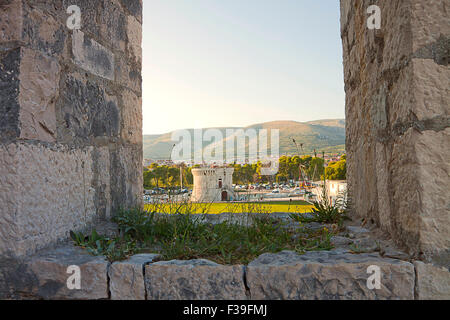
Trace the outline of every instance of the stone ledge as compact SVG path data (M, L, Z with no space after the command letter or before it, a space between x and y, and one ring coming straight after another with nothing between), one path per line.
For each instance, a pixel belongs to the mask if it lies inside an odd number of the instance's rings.
M241 265L225 266L203 259L184 261L177 260L156 262L145 267L145 279L148 297L147 300L242 300L246 299L246 291L244 283L244 267Z
M154 262L158 254L137 254L124 261L110 263L103 257L90 255L84 250L68 244L41 252L29 259L25 264L26 268L20 268L21 276L30 280L16 292L15 297L51 300L66 299L94 300L99 299L124 300L316 300L383 300L450 299L450 276L448 270L418 261L413 263L382 257L377 253L352 254L346 249L310 252L300 255L292 251L263 254L246 266L240 265L221 265L205 259L160 261ZM67 272L67 268L72 265L79 266L81 271L81 290L71 290L67 289L67 281L71 274ZM367 281L371 274L367 272L367 268L372 265L378 266L381 271L381 289L368 289Z
M91 300L106 299L109 297L107 271L110 263L103 257L91 255L82 249L69 245L46 251L39 253L31 259L28 263L29 272L36 278L36 282L32 290L31 294L39 298L48 300L69 299ZM81 273L81 290L70 290L67 286L67 281L71 274L67 272L67 268L73 265L79 266Z
M333 251L311 252L301 255L287 250L277 254L264 254L249 264L247 271L247 284L250 290L252 299L261 300L265 299L302 300L346 300L351 299L355 300L390 299L414 299L414 266L410 263L398 260L382 258L377 254L351 254L338 250ZM379 266L381 270L381 289L368 290L367 283L368 275L367 268L371 265Z
M427 264L420 261L415 261L414 263L416 274L416 299L423 300L450 300L450 274L449 270L443 267L440 268L431 264Z
M145 265L152 262L159 255L155 254L137 254L124 261L118 262L114 262L108 270L109 279L110 283L109 287L112 300L146 300L146 290L144 281Z

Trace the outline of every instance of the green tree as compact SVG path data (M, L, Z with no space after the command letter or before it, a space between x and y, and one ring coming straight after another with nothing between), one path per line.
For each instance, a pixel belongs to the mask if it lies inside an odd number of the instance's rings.
M179 180L180 182L180 170L178 167L174 166L167 168L167 182L169 186L173 187L177 185L180 185Z
M337 162L333 162L329 164L329 165L325 170L325 172L327 179L332 180L345 180L346 178L346 158L342 159L341 157L341 160Z
M153 188L154 184L153 183L154 176L152 171L144 171L143 175L144 187L148 189Z
M324 172L324 160L321 158L317 157L313 157L309 162L309 166L307 168L307 173L311 180L315 181L320 180Z

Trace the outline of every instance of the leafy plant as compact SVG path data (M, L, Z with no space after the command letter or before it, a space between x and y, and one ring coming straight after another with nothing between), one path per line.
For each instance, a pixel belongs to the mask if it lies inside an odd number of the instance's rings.
M86 242L86 238L84 234L80 232L75 232L71 230L70 232L70 236L73 241L74 241L77 246L84 246Z
M247 263L263 253L270 252L278 252L284 250L295 250L299 253L314 250L328 250L332 247L330 239L332 234L327 230L311 231L304 229L298 229L282 219L271 216L263 205L258 204L237 204L246 208L241 208L249 213L244 220L231 218L220 223L207 222L205 214L193 214L190 208L180 209L179 204L173 204L171 213L157 213L160 207L157 203L153 205L150 212L139 209L120 210L113 219L118 225L119 235L111 238L100 235L94 229L88 237L80 233L70 233L76 245L84 247L93 255L104 255L111 261L122 260L133 254L146 252L159 253L163 260L205 258L224 264Z
M317 201L313 202L314 207L312 209L312 216L306 216L300 213L291 214L290 216L293 220L306 223L311 222L327 223L331 223L341 225L344 220L348 220L350 218L346 215L345 208L342 204L342 200L338 201L334 204L331 203L329 199L326 186L325 180L322 189L322 193L321 198Z

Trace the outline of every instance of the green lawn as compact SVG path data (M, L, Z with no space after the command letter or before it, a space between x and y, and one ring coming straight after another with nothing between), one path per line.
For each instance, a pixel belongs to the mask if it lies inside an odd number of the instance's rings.
M232 213L298 213L311 212L312 205L304 201L275 201L271 202L256 202L234 203L171 203L145 204L145 211L165 213L204 213L209 214Z

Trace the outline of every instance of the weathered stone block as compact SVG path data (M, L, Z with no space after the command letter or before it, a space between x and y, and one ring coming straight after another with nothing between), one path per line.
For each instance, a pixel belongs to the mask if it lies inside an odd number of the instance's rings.
M93 186L95 190L95 194L94 198L97 214L96 212L96 216L102 219L110 219L112 215L111 208L111 192L110 181L111 177L110 170L110 153L108 147L96 147L93 151L92 155L93 159Z
M107 273L109 264L104 257L100 257L89 255L85 250L70 245L39 253L29 261L29 270L37 281L31 293L39 297L47 300L62 299L108 299L108 284ZM67 272L69 266L77 266L80 268L81 284L81 289L68 289L67 282L71 274Z
M48 57L36 51L23 48L22 50L20 66L20 92L19 96L20 112L19 116L21 131L20 138L50 142L56 141L56 122L55 103L59 94L59 75L60 67L57 61L53 58Z
M388 163L389 161L389 156L386 149L385 145L381 143L376 143L376 165L377 185L378 205L378 209L379 223L381 228L385 231L389 231L391 228L391 208L390 199L391 195L389 181L390 176Z
M142 144L142 98L137 96L135 93L127 89L123 89L121 97L122 101L122 124L121 133L122 139L126 142L134 144Z
M418 209L420 217L420 247L426 261L446 266L450 265L450 200L448 195L450 188L450 127L444 130L437 132L430 130L419 133L414 130L412 138L417 156L418 165L416 173L417 175L421 206Z
M414 268L411 263L390 259L383 259L377 254L351 254L334 251L310 252L304 255L299 255L291 251L284 251L277 254L264 254L248 265L246 276L252 299L269 299L308 300L319 299L323 300L372 299L414 299ZM381 271L381 288L370 290L367 285L367 279L371 276L367 272L367 268L372 265L379 266Z
M68 231L88 228L99 219L111 217L113 209L138 205L142 202L142 148L139 136L142 132L140 63L137 59L142 5L142 1L98 0L56 0L51 2L42 0L5 0L0 3L0 83L0 198L2 205L0 209L0 254L7 252L21 257L68 237ZM71 5L77 5L81 10L81 31L71 31L66 24L69 15L65 10ZM125 76L115 81L116 60L125 66ZM126 95L126 109L120 97L125 86L137 96ZM126 125L132 128L123 127L121 111L126 111ZM109 175L115 167L120 169L116 179ZM117 73L124 69L119 67Z
M443 141L448 141L448 136L440 133L450 126L447 103L450 98L447 87L450 77L448 67L449 29L444 1L380 1L376 3L381 9L381 30L369 30L366 25L367 17L366 10L371 1L341 0L341 30L344 49L344 70L346 97L346 119L347 176L349 191L355 213L367 219L373 219L400 244L407 247L410 253L431 260L431 243L435 243L441 263L445 263L447 231L446 213L436 217L435 212L448 212L448 204L440 198L440 193L447 185L440 177L448 177L448 160L443 158L448 148ZM433 151L433 157L441 162L436 165L427 166L427 162L419 159L421 154L429 154L435 144L440 145L441 151ZM418 142L422 136L431 136L420 150Z
M111 299L114 300L146 300L146 295L144 273L145 266L153 261L158 255L156 254L137 254L124 261L115 262L110 266L109 271Z
M246 293L243 279L244 275L244 267L239 265L229 266L223 266L207 260L199 259L200 260L181 261L177 260L158 262L146 266L145 271L145 276L148 300L220 300L224 299L229 300L242 300L246 299Z
M111 51L104 47L94 40L87 37L82 31L74 30L72 37L72 50L75 63L85 70L90 72L95 75L111 80L114 80L114 55Z
M138 21L142 23L142 0L120 0L122 4L122 6L128 10L130 14L132 14Z
M134 64L128 63L128 60L123 57L117 59L118 61L116 67L116 78L119 84L134 91L136 94L141 95L142 89L142 85L141 64Z
M0 118L0 141L7 141L16 138L20 135L19 116L19 84L21 49L14 49L6 51L0 53L0 114L2 115Z
M0 146L0 202L5 205L0 207L0 253L10 251L19 256L32 253L36 250L43 248L59 240L67 238L70 230L81 230L94 221L96 211L94 205L94 190L91 186L93 177L91 147L84 150L72 150L66 146L52 147L22 142Z
M0 4L0 42L16 41L20 41L22 39L23 19L23 14L22 16L23 9L21 0L14 0L10 1L3 1Z
M132 16L128 16L127 21L127 25L128 47L128 51L134 61L141 65L142 57L142 26L140 22L136 18Z
M341 247L348 248L353 242L350 238L339 236L333 236L331 239L331 243L336 247L340 248Z
M450 274L449 270L443 267L438 267L431 264L426 264L420 261L415 261L414 264L417 277L416 278L416 298L422 300L450 300Z
M111 162L111 171L115 173L111 177L112 210L115 211L121 208L123 209L140 207L142 205L143 183L142 166L143 162L142 145L127 145L119 147L117 150L111 152L110 156Z
M450 91L446 84L450 83L450 69L449 67L436 64L433 60L427 59L412 59L411 64L413 71L412 90L410 93L414 97L413 111L418 120L422 120L442 116L450 117L450 110L448 104L450 100ZM450 124L447 119L447 126Z
M93 144L95 138L103 138L107 140L111 138L119 136L120 126L120 113L116 96L109 95L101 84L88 80L77 74L71 74L66 77L60 103L61 105L61 113L60 117L64 122L64 126L58 126L58 142L72 142L84 144Z
M101 33L102 37L105 41L111 45L111 49L123 52L125 51L127 40L127 17L121 9L120 11L120 5L118 0L110 1L104 1L104 7L101 14L99 15L101 23Z
M411 21L411 25L413 37L413 50L415 51L422 47L438 40L442 35L448 37L450 36L450 25L448 22L448 8L449 4L448 0L438 1L430 1L412 0L411 3L412 12Z
M69 58L66 40L69 36L69 30L63 22L32 5L28 0L23 3L25 4L23 14L23 28L21 31L21 39L31 48L51 56L62 56Z
M404 61L413 53L412 44L413 34L410 26L412 14L410 1L395 0L391 1L381 1L377 3L381 10L382 18L382 23L379 41L370 46L372 49L377 46L382 46L380 65L378 71L383 71L388 74L404 66ZM361 21L364 28L364 35L368 36L370 32L374 33L378 30L368 30L366 23L368 16L367 13ZM371 84L375 85L376 77ZM363 10L367 9L368 5Z

